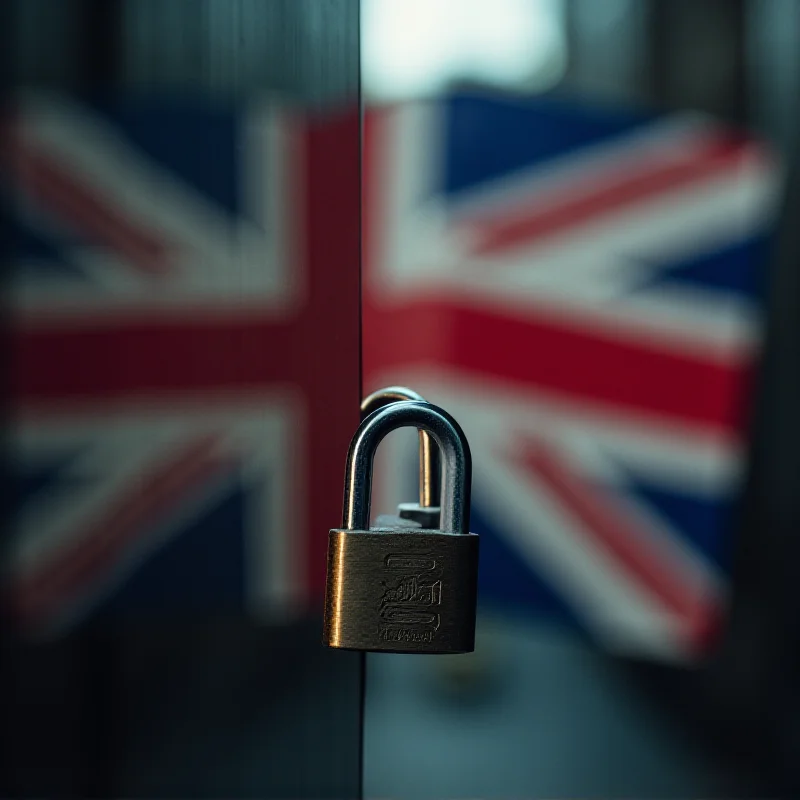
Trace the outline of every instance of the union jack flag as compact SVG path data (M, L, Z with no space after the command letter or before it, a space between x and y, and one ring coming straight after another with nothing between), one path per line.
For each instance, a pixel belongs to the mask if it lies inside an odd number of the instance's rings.
M356 113L291 114L271 103L253 102L245 108L204 108L184 102L121 101L98 108L57 97L21 96L3 128L1 165L14 268L10 286L11 312L12 461L15 473L14 522L5 552L4 610L28 633L57 633L97 613L294 611L318 596L324 583L326 532L340 517L342 459L358 418L358 121Z
M691 660L706 651L724 612L734 506L744 464L750 377L760 340L759 277L779 170L762 145L699 116L651 117L571 106L551 100L525 102L456 96L369 110L365 126L364 211L364 388L404 382L452 411L466 430L474 455L473 530L482 536L480 591L483 602L510 603L578 622L606 648L661 659Z

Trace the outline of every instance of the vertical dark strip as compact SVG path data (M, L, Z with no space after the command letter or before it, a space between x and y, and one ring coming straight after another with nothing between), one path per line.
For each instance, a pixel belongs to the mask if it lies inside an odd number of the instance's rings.
M656 107L670 111L690 108L709 112L730 122L741 123L746 120L746 29L745 0L706 0L702 3L685 0L656 1L650 7L649 31L651 59L651 91Z
M110 626L101 622L90 622L88 626L77 633L79 689L83 702L80 716L81 738L85 744L82 793L86 798L107 798L115 795L116 731L118 711L117 693L120 689L117 659L117 643ZM122 0L81 0L79 35L81 43L77 51L81 60L79 67L79 91L91 96L111 95L120 83L122 31Z
M91 93L109 91L119 84L121 68L122 6L121 0L83 0L81 9L82 19L80 34L83 41L78 51L82 60L80 67L80 88Z
M770 742L770 766L778 770L788 796L797 796L800 791L800 627L797 611L797 582L800 559L800 461L800 372L798 358L800 351L800 229L797 224L800 207L800 148L796 146L769 274L766 347L762 361L751 470L734 574L734 605L726 669L740 684L731 684L731 695L751 694L751 707L763 737ZM749 657L751 672L745 675L736 667Z
M0 203L0 541L0 598L3 589L2 576L6 574L5 567L6 553L10 524L10 512L9 491L10 485L9 452L7 439L9 430L8 397L8 353L9 349L8 312L6 305L9 262L9 229L8 210L5 203ZM12 785L8 741L9 726L2 721L8 719L9 705L8 634L5 614L0 613L0 796L9 796ZM0 148L4 147L3 123L8 117L13 64L15 8L11 0L0 0Z
M668 53L669 47L666 32L668 10L665 3L655 0L648 4L648 11L645 26L647 41L645 50L647 59L646 92L649 99L656 108L661 108L665 106L668 93Z
M731 66L729 111L728 116L731 121L741 125L749 124L751 116L748 100L748 86L747 63L748 52L747 31L747 0L731 0L730 7L731 30L733 42L731 51L733 62Z
M82 795L87 798L108 798L116 795L115 765L118 761L116 731L119 707L116 694L120 690L116 640L109 625L101 623L90 623L86 629L78 633L80 653L79 662L80 694L85 698L80 719L81 733L80 737L85 744L85 768L82 781L83 787Z

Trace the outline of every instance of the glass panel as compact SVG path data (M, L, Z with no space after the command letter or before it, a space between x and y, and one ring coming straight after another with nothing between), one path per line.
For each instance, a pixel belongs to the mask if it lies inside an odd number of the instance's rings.
M11 514L3 541L4 582L0 671L0 793L4 797L357 797L360 791L362 657L321 647L326 531L341 519L342 464L360 413L358 0L76 0L4 2L3 50L11 78L2 131L3 241L10 344L6 479Z
M363 363L365 392L389 384L407 385L454 413L469 438L473 455L472 530L481 536L477 646L474 655L432 659L370 654L365 719L365 792L372 797L731 797L797 794L797 724L778 695L797 696L794 665L796 554L785 545L786 576L766 554L760 515L749 521L744 583L732 556L741 539L755 376L764 338L763 290L784 170L778 146L797 122L797 8L792 3L671 0L546 0L365 2L362 43L364 87ZM416 495L416 438L405 433L392 437L377 466L375 513L387 513ZM792 471L775 465L761 493L797 497ZM794 517L772 510L771 536L789 541ZM793 279L786 278L782 319L797 318ZM794 383L774 384L787 415ZM771 426L786 434L790 414ZM782 465L796 463L784 442ZM781 592L763 587L781 577ZM791 791L775 790L789 775Z

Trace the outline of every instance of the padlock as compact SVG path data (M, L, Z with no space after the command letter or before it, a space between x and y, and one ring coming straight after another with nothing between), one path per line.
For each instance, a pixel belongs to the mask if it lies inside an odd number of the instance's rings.
M378 409L362 421L350 445L346 463L343 528L329 531L324 627L324 643L331 647L372 651L418 653L465 653L474 651L479 536L469 532L471 477L471 458L468 443L459 425L445 410L424 402L396 402ZM392 430L411 426L427 431L438 446L442 460L440 529L390 527L369 529L373 459L379 443Z
M398 517L418 523L422 528L438 529L440 516L439 497L439 477L438 450L431 436L427 431L420 429L418 433L419 439L419 503L401 503L398 507ZM361 402L361 410L363 418L389 403L401 401L410 401L427 402L424 398L412 389L399 386L390 386L372 393Z

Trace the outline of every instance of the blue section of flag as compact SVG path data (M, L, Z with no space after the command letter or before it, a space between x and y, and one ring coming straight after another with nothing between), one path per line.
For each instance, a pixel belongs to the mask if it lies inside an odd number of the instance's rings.
M475 188L480 184L551 159L564 157L586 146L599 144L648 124L653 120L643 115L567 103L553 99L538 99L526 102L485 97L455 96L445 101L445 161L443 190L446 194L453 195Z
M214 204L236 216L244 213L240 189L240 147L241 115L224 108L211 109L206 105L195 105L186 100L165 99L157 102L149 98L140 102L129 101L101 109L107 119L122 130L128 143L132 144L163 168L207 197L213 198Z
M69 474L68 469L78 454L78 450L54 455L48 458L39 458L35 462L17 461L11 464L13 469L8 475L10 485L9 500L11 512L18 513L32 504L46 502L56 496L66 496L79 490L89 478L80 478Z
M244 539L248 493L238 484L218 502L171 537L131 573L102 608L102 615L141 613L146 614L167 610L182 612L241 612L245 606L244 588L246 584Z
M86 273L69 258L70 243L66 241L67 237L53 233L49 235L41 229L30 226L24 218L18 215L11 223L9 239L10 251L14 254L13 265L25 278L35 280L40 277L57 276L62 279L80 281L87 281ZM78 244L77 239L73 239L72 244Z
M629 475L627 486L631 495L644 503L665 519L687 544L726 571L731 565L731 530L737 501L731 495L706 497L678 491L672 487L668 490Z
M722 291L748 298L761 298L764 289L765 263L768 256L770 239L765 231L761 235L740 239L712 249L695 253L674 263L658 264L658 270L639 284L637 291L672 286L683 286L710 291Z
M578 620L574 613L553 588L547 584L540 573L532 569L508 543L508 538L498 531L491 519L491 515L485 514L477 503L472 503L470 529L480 536L479 590L479 601L484 608L496 605L524 608L551 619L577 626Z

